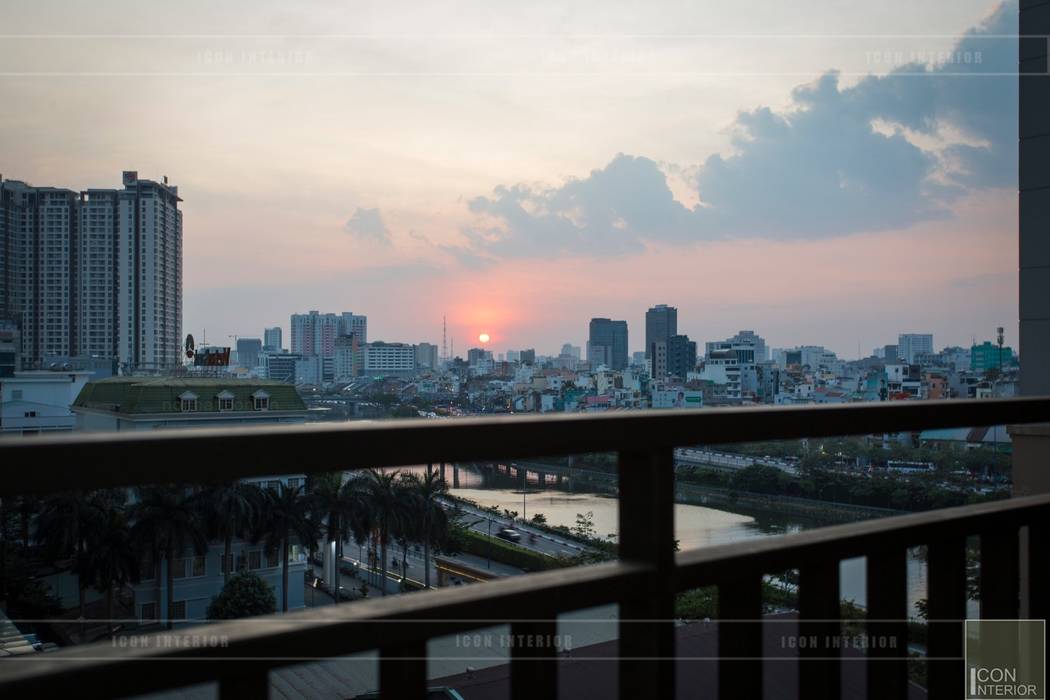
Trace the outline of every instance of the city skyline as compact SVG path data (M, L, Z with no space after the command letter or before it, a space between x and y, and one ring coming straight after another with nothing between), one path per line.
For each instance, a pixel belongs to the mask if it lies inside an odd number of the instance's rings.
M902 2L832 13L815 1L790 12L771 2L761 8L789 32L820 14L822 34L728 51L712 35L738 36L749 29L751 11L721 7L712 15L673 5L641 15L620 7L596 26L591 7L479 23L467 10L353 17L334 8L288 17L276 4L248 12L189 4L161 22L172 38L144 43L120 39L157 31L118 3L85 16L46 1L11 18L10 32L39 37L3 45L11 110L0 119L4 177L67 187L114 186L113 173L132 168L179 183L185 202L185 331L198 336L255 335L299 310L319 307L367 309L376 339L438 342L443 312L459 348L487 332L494 348L536 347L552 354L564 341L583 346L589 317L621 318L640 331L646 306L668 302L682 309L679 332L701 341L756 327L776 346L822 344L848 358L909 331L931 332L947 346L988 339L998 325L1016 345L1016 102L1009 78L966 78L966 70L1016 70L1016 40L980 40L1016 34L1016 4L970 1L921 9ZM146 76L133 109L122 108L127 63ZM924 64L926 51L982 52L979 68L961 59ZM423 55L409 59L398 35L420 31L432 40ZM256 31L264 49L283 47L279 66L231 34ZM371 54L354 39L311 41L310 37L351 30L375 43ZM86 133L64 128L70 112L97 125ZM501 80L475 75L478 54ZM47 35L110 36L57 42ZM703 43L669 37L704 31ZM275 30L305 37L280 43ZM543 74L541 82L520 73L528 66Z

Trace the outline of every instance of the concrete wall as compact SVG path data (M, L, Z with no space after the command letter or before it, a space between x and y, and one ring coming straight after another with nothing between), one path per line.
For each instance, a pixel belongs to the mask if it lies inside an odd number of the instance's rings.
M1050 79L1048 75L1048 38L1050 34L1050 0L1020 0L1019 91L1019 320L1021 367L1020 387L1022 395L1050 395ZM1014 461L1013 476L1015 496L1050 491L1050 425L1019 427L1011 431L1014 443Z

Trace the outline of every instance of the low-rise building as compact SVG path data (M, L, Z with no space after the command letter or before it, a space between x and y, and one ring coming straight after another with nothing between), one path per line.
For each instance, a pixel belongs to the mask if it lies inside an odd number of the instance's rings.
M222 426L306 422L307 408L292 385L268 380L244 380L217 378L142 377L114 377L84 385L72 406L78 429L95 431L146 430L160 428L213 427Z
M0 377L0 434L35 434L44 432L67 431L76 428L76 417L71 410L71 405L92 376L92 372L36 370L38 371L13 372L12 376Z

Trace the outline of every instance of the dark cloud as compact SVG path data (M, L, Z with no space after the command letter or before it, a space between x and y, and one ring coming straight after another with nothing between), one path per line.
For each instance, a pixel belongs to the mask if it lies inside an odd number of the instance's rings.
M932 219L948 217L952 200L974 189L1011 186L1016 180L1016 40L1000 38L1017 34L1017 3L1013 0L1000 6L986 21L961 37L951 61L906 64L883 76L871 76L844 88L835 71L793 91L793 108L779 113L765 106L737 115L731 155L712 155L697 168L694 182L701 204L689 210L673 197L663 170L649 158L619 154L608 165L558 187L502 186L469 202L469 210L478 215L478 224L463 231L468 243L456 257L527 257L563 254L597 255L635 252L651 241L684 242L726 237L814 238L897 228ZM925 149L908 136L918 133L944 145Z
M367 209L359 207L344 226L345 231L362 239L378 242L387 245L391 244L389 232L384 224L377 208Z

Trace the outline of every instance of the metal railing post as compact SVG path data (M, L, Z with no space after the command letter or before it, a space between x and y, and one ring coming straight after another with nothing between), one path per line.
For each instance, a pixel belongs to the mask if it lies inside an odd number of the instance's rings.
M868 554L866 564L867 625L866 630L869 639L867 669L868 698L898 698L907 696L907 550L901 546Z
M532 700L536 698L557 698L557 649L555 645L555 638L557 634L557 621L552 620L519 621L511 624L511 700Z
M802 640L815 639L815 645L804 644L800 649L799 675L800 679L800 698L839 698L841 693L841 672L839 648L833 641L841 635L840 584L840 562L836 560L806 563L799 568L799 633Z
M675 594L674 573L674 474L673 451L670 447L644 452L620 452L619 457L619 551L621 560L644 563L653 567L645 586L621 601L619 633L619 695L625 700L643 697L671 698L675 696L675 635L673 618Z
M928 571L927 576L928 598L927 612L928 622L928 656L933 660L927 661L928 688L932 697L964 697L963 642L963 621L966 617L967 608L966 536L960 535L931 542L928 547Z
M403 698L417 698L422 699L426 697L427 681L426 642L417 642L391 647L385 647L380 649L380 693L383 700L399 700Z

